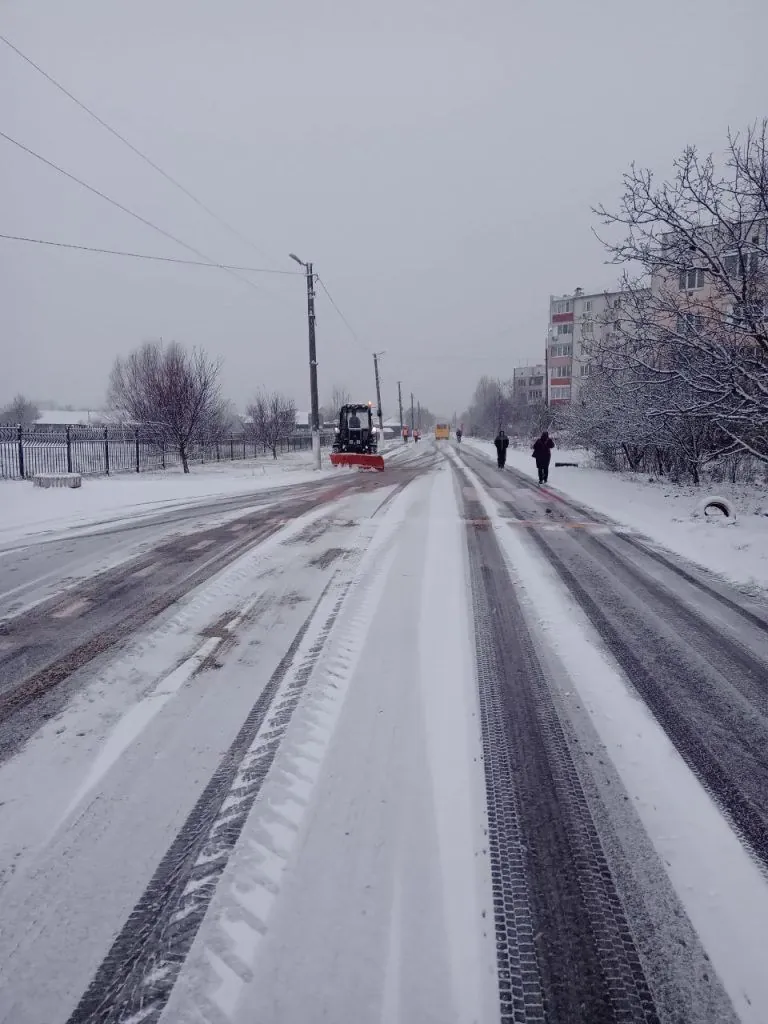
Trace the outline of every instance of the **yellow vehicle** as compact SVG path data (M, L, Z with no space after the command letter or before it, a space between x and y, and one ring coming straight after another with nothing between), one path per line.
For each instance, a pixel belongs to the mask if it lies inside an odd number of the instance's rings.
M436 440L448 440L450 437L450 428L448 424L441 424L437 423L435 427L434 435Z

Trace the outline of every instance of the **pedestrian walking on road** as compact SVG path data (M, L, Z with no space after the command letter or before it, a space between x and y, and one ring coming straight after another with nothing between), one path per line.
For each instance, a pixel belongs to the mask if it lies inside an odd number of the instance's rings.
M456 430L456 438L458 443L461 443L462 435L462 431L460 428Z
M539 484L548 482L548 474L551 457L551 451L554 447L554 442L550 437L547 431L544 431L534 444L532 454L536 462L538 472Z
M503 429L500 429L494 441L497 452L497 463L499 468L503 469L505 465L508 445L509 445L509 440Z

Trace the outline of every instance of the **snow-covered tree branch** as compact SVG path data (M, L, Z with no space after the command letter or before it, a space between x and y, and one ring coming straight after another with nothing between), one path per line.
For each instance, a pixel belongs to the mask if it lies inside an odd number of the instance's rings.
M261 393L248 405L247 414L250 420L249 431L256 442L270 449L275 460L277 457L277 449L280 442L290 436L295 430L296 411L294 402L276 391L271 393Z
M624 195L614 213L601 206L596 211L610 230L621 228L625 234L620 240L604 242L613 263L623 265L624 298L619 309L610 310L610 335L592 357L608 369L631 365L639 374L635 385L655 390L660 408L673 416L704 417L723 438L723 448L732 445L768 462L768 121L737 135L729 135L723 174L718 173L713 157L702 158L693 147L686 148L675 162L672 179L656 185L651 172L634 166L624 176Z
M186 350L181 344L174 342L166 346L159 342L147 342L124 359L117 358L111 372L109 388L109 404L117 412L134 423L161 428L163 440L178 450L184 472L189 473L190 444L196 440L202 440L205 428L221 422L222 414L219 380L220 363L211 359L204 350Z

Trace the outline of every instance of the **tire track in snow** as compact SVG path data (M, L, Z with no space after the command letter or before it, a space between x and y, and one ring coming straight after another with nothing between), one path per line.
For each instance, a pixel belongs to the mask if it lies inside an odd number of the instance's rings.
M631 932L606 859L549 687L539 664L522 611L514 594L500 547L478 498L472 497L468 479L461 472L473 602L483 738L502 1022L588 1021L592 1024L651 1024L658 1019Z
M689 768L708 792L764 874L768 874L768 808L765 797L768 781L766 701L766 664L728 634L720 631L668 589L611 546L594 537L557 538L527 529L528 536L557 573L651 713L660 724ZM527 514L507 497L504 506L520 520ZM724 602L744 616L753 631L753 620L736 602ZM701 586L713 600L721 600L718 593Z
M741 592L737 586L721 579L713 571L697 566L695 572L681 564L676 557L656 547L653 541L632 535L628 526L612 530L613 536L621 536L621 544L632 548L644 557L652 560L731 611L736 613L753 626L764 632L768 631L768 618L718 589L718 585L740 594L748 602L751 596ZM507 474L533 494L555 499L566 512L599 525L614 527L619 526L612 519L550 487L543 488L519 470L507 466ZM470 450L468 460L462 452L463 461L475 460L477 470L488 470L489 462Z
M284 872L290 860L350 686L371 624L374 620L381 596L381 583L391 568L395 552L391 545L373 542L340 600L350 595L313 677L287 740L283 745L267 788L251 817L187 965L173 993L162 1022L192 1021L219 1024L236 1019L244 992L253 977L253 963L259 944L268 932L270 915L281 890Z
M276 753L279 743L338 613L346 588L339 594L334 593L335 575L297 634L219 766L157 870L69 1020L69 1024L110 1024L157 1020L212 897L218 881Z
M351 585L373 584L379 573L371 574L371 564L395 529L387 515L387 523L372 525L373 539L363 558L366 568L355 571L355 563L361 560L359 549L345 572L337 570L253 708L241 730L157 870L69 1020L67 1024L145 1024L159 1020L232 853L331 632ZM324 684L332 698L350 661L355 630L360 631L365 614L371 617L368 600L342 632L341 649L327 665ZM285 815L278 824L283 833L295 827ZM269 893L269 882L261 894Z

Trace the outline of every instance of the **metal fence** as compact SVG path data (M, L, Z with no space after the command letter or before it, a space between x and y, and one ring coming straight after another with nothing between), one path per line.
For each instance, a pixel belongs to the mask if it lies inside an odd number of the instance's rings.
M150 428L68 426L59 428L0 426L0 478L13 479L30 478L39 473L59 473L72 472L87 476L106 475L131 472L137 473L180 466L181 460L178 449ZM270 448L243 436L234 436L214 441L194 442L188 446L188 462L199 464L271 456ZM283 453L311 449L310 434L298 434L282 439L278 445L278 452ZM322 435L321 444L326 447L333 439L328 435Z

